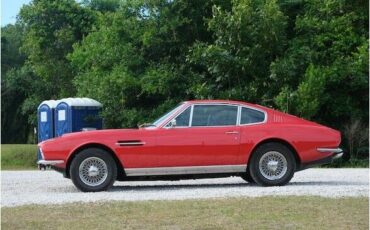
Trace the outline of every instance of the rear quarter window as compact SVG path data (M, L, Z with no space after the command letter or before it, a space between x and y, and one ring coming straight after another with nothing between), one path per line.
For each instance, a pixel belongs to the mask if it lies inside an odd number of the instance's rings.
M260 111L248 108L242 107L241 114L240 124L250 124L263 122L265 119L265 113L264 113Z

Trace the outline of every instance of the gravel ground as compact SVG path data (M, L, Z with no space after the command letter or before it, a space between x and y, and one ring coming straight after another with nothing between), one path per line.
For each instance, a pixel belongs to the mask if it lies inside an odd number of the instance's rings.
M69 179L63 178L62 174L52 171L1 171L1 203L2 207L7 207L24 205L29 204L57 204L75 202L95 202L113 200L124 200L128 201L141 200L174 200L223 197L245 197L303 195L309 195L338 198L343 197L356 197L360 196L364 197L369 196L369 169L309 169L297 173L288 185L280 187L261 187L249 184L245 182L240 178L234 177L215 179L207 179L172 181L119 182L115 183L113 188L107 192L91 193L84 193L77 190Z

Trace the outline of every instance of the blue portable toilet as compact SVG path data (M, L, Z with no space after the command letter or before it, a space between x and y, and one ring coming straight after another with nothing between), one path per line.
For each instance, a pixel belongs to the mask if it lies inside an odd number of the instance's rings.
M55 115L55 120L54 124L56 137L63 135L64 133L77 132L85 130L98 129L102 129L102 120L99 114L102 108L102 104L95 100L88 98L68 98L59 100L54 111Z
M57 104L57 101L53 100L46 100L41 103L38 107L37 111L38 129L38 142L42 142L43 141L54 137L55 136L54 131L54 110Z

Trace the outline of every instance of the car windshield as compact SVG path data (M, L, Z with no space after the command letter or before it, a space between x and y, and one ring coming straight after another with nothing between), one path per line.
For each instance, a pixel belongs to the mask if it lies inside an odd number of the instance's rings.
M154 121L151 125L154 126L158 127L162 122L166 120L181 107L182 107L183 103L180 104L176 107L168 112L164 115Z

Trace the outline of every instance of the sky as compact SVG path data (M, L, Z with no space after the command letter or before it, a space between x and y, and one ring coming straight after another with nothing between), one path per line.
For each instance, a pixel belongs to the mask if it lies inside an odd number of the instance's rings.
M16 16L17 16L21 8L24 4L27 4L32 1L30 0L1 0L1 26L4 26L8 24L14 24L16 20Z

